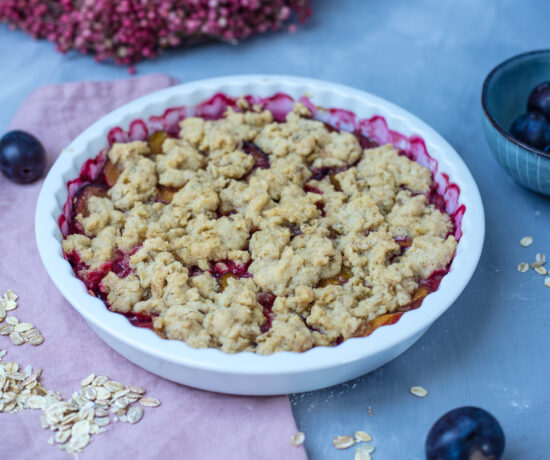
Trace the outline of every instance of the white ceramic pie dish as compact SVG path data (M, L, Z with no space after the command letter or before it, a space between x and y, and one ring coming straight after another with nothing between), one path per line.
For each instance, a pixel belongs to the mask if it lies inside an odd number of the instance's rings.
M95 332L115 350L136 364L164 378L201 389L233 394L266 395L308 391L340 383L376 369L405 351L450 307L466 286L476 267L482 250L485 227L483 207L477 186L469 170L454 149L435 131L413 115L391 103L370 94L337 84L312 79L283 76L250 75L225 77L194 82L172 87L138 99L108 114L83 132L62 152L45 179L37 204L35 227L39 252L48 274L67 300L86 320ZM361 119L377 114L385 118L390 128L407 136L417 134L424 139L429 153L438 163L438 170L447 174L461 189L459 201L467 207L462 220L462 235L449 274L444 277L438 290L427 297L419 309L407 312L396 324L377 329L368 337L350 339L335 347L318 347L302 353L282 352L264 356L248 352L227 354L217 349L195 349L182 342L162 339L150 330L132 326L124 316L109 311L101 300L88 294L82 281L76 278L69 263L63 258L61 243L62 236L57 221L67 197L67 181L77 177L85 160L94 157L106 144L107 132L116 125L126 129L132 120L162 114L166 108L184 105L193 106L209 98L218 91L233 96L248 94L266 97L281 91L297 98L308 94L314 103L323 107L336 107L351 110Z

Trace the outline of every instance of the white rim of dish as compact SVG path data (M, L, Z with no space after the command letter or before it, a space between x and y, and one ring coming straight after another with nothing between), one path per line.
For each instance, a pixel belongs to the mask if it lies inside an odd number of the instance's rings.
M260 375L301 373L337 366L378 354L422 333L451 306L466 286L474 272L482 251L485 229L484 211L478 188L470 172L456 151L433 129L415 116L390 102L366 92L338 84L313 79L279 75L236 75L191 82L171 87L142 97L119 108L100 119L79 135L60 155L48 173L38 199L35 220L36 237L40 256L49 275L68 302L92 325L137 350L177 365L210 371ZM439 289L426 297L420 308L405 313L395 325L380 327L367 337L352 338L335 347L316 347L302 353L281 351L270 355L259 355L252 352L226 353L214 348L196 349L181 341L162 339L152 331L134 326L122 315L109 311L101 300L88 294L82 281L75 277L69 263L62 257L61 234L57 220L67 196L67 181L77 177L84 160L76 161L74 152L87 151L86 158L94 158L105 145L107 132L117 125L126 130L132 120L153 114L160 115L166 108L182 105L193 106L207 99L219 91L234 96L249 94L267 96L283 91L296 98L307 94L313 102L325 107L346 108L362 119L378 113L385 118L390 128L408 136L416 134L423 138L430 156L437 160L439 171L445 172L461 189L459 201L467 207L462 222L462 236L449 272L442 280Z

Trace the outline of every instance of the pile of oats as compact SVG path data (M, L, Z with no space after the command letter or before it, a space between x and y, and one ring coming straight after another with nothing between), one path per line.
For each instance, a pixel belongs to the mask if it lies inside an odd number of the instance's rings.
M5 324L0 325L0 335L9 336L12 343L17 346L21 345L24 343L29 343L34 346L40 345L44 342L44 338L38 329L37 329L29 322L20 322L19 319L14 316L7 316L7 312L16 309L18 296L9 288L0 299L0 323L5 322Z
M40 398L46 395L48 392L38 381L42 371L39 369L33 372L32 367L29 365L22 370L17 362L5 362L2 360L8 351L0 349L0 412L9 413L15 413L21 410L29 408L29 401L33 398Z
M94 435L104 432L111 422L121 421L134 424L140 421L144 414L144 407L156 407L160 405L160 400L144 396L146 390L139 386L123 384L109 379L105 376L90 375L84 379L78 391L73 394L70 400L63 400L60 394L45 389L38 380L42 370L33 371L30 365L21 370L16 362L2 362L7 351L3 350L0 353L0 412L9 412L13 413L26 409L42 410L40 420L42 428L49 429L55 433L49 440L48 444L55 444L61 449L76 456L92 441ZM137 401L141 405L134 405Z
M545 276L544 283L545 287L550 287L550 278L548 269L544 266L546 263L546 258L545 254L541 253L537 253L535 257L535 261L533 263L529 264L525 262L520 262L517 266L517 270L522 273L528 272L530 268L540 275ZM534 240L529 236L525 236L520 241L520 245L523 247L527 247L531 246Z

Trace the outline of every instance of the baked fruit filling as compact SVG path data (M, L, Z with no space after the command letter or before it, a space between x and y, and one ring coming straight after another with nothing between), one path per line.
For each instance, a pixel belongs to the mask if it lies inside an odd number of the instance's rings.
M113 144L96 179L84 181L72 198L72 211L67 234L62 243L65 256L91 293L101 298L110 310L126 315L134 325L151 328L162 337L181 340L196 348L215 347L227 352L251 351L266 354L284 350L301 352L316 346L336 345L349 338L368 335L379 326L395 323L404 312L419 307L425 296L436 289L451 263L456 247L452 218L444 211L444 199L435 192L431 171L406 156L390 144L381 146L363 135L338 130L312 118L308 109L299 102L283 121L274 121L271 112L241 103L240 112L229 108L222 119L208 120L194 116L182 120L177 137L158 130L146 140Z

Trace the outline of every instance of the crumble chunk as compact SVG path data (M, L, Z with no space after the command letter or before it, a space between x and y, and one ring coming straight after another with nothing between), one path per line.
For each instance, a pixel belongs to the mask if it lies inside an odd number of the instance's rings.
M154 154L146 141L113 144L107 156L117 170L111 186L98 182L96 189L75 198L74 229L62 242L63 250L91 291L105 295L108 308L131 317L150 318L150 327L163 337L183 341L196 348L215 347L229 353L247 351L267 354L279 351L302 352L316 346L329 346L365 333L375 319L420 306L417 299L429 293L430 277L445 271L453 258L456 246L452 218L432 204L433 183L431 171L406 157L390 144L363 150L357 135L335 129L314 118L306 107L298 102L282 122L275 122L269 110L249 109L243 99L239 112L229 108L224 117L213 121L191 116L181 122L178 137L167 137ZM100 277L95 292L90 278Z

